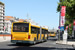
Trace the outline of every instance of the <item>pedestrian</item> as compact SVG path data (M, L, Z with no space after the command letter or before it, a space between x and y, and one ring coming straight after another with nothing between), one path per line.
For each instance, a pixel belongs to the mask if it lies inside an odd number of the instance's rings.
M57 41L59 37L59 31L57 29L56 36Z

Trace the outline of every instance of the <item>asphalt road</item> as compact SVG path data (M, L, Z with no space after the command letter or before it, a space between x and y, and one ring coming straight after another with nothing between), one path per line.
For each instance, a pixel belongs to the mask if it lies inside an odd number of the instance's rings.
M0 42L0 50L75 50L75 48L69 45L64 45L56 44L55 41L56 43L55 39L53 40L49 38L50 39L46 42L40 43L34 45L26 44L22 44L18 45L10 42Z

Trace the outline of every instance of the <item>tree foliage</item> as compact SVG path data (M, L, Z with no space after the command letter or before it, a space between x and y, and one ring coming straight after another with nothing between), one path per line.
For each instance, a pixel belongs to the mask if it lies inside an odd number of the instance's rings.
M65 20L66 18L65 26L71 24L72 26L70 29L71 31L73 27L73 21L75 18L75 0L60 0L60 2L58 4L57 11L60 12L61 8L61 6L66 6L66 11Z
M4 3L0 2L1 5L4 5Z

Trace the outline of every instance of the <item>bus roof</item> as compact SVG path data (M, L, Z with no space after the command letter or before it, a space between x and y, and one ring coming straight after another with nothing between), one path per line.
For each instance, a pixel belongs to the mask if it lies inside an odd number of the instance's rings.
M43 28L42 26L42 29L49 30L47 28Z
M40 26L34 25L30 25L34 27L40 28Z
M30 23L28 22L12 22L15 23Z
M41 27L37 25L32 25L30 22L31 26L39 28ZM30 23L28 22L12 22L15 23ZM46 28L42 27L42 29L49 30Z

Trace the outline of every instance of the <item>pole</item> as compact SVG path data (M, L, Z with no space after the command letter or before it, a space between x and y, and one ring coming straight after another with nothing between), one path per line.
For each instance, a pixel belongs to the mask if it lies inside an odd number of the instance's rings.
M61 18L61 9L60 9L59 20L59 25L61 28L60 24ZM59 30L59 42L60 40L60 28ZM64 2L64 0L60 1L62 0L58 0L61 2L59 3ZM61 8L62 5L60 5L60 8Z
M59 28L60 26L60 22L61 16L61 12L60 10L59 19ZM60 28L59 30L59 42L60 40Z
M61 11L60 9L59 18L59 27L61 27L60 25L61 15ZM59 29L59 42L60 40L60 28ZM59 0L60 2L61 3L61 0ZM61 4L60 6L61 9Z
M59 28L60 26L61 16L61 11L60 9L59 18ZM60 40L60 28L59 29L59 42ZM61 8L61 5L60 6Z
M69 27L69 32L67 33L70 33L70 29Z

